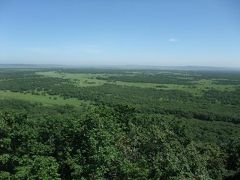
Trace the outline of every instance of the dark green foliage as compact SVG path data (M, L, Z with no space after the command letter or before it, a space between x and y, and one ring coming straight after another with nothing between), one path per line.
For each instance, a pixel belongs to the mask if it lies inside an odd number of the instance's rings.
M60 116L56 119L56 115L51 115L40 119L30 118L25 114L12 114L4 113L1 117L0 131L1 139L0 158L1 176L7 176L19 179L34 178L39 177L45 179L68 179L84 177L88 179L109 178L117 178L122 179L129 178L152 179L187 178L210 178L218 179L224 176L227 170L226 169L237 171L239 166L239 161L238 142L232 142L230 147L225 150L214 144L204 144L194 142L188 138L180 121L171 121L171 119L165 119L159 116L136 115L135 110L127 106L118 105L114 109L103 107L96 109L90 109L80 117L76 118L64 118Z
M240 171L240 138L235 138L237 139L233 139L228 143L227 147L227 151L229 155L228 163L229 163L228 165L230 169L233 169L238 171L239 173Z
M81 100L91 101L98 104L106 104L110 106L113 106L117 104L126 104L134 106L139 111L149 113L174 114L179 117L184 117L193 118L210 121L223 121L236 123L240 123L240 92L239 87L232 91L219 91L210 89L204 92L202 96L194 96L188 92L180 90L165 90L150 88L142 88L127 86L122 86L111 84L105 84L101 86L82 87L78 87L73 84L72 81L66 79L45 77L36 75L31 72L23 72L21 73L13 71L11 76L10 76L11 72L2 72L2 77L3 81L0 81L0 90L8 90L16 92L30 92L36 95L40 93L42 94L59 95L65 98L77 98ZM154 72L150 76L158 81L163 76L166 82L168 79L170 84L174 78L178 82L182 82L178 78L183 78L186 73L182 73L182 75L176 75L167 73L163 74L157 74ZM198 74L198 77L195 73L187 72L189 77L197 79L223 78L225 76L221 73L213 73L207 72ZM227 73L225 78L229 78L232 80L236 80L239 78L239 74L235 73ZM112 77L121 78L128 77L129 72L124 72L128 73ZM140 82L142 76L148 76L150 75L134 75ZM80 70L66 70L66 72L77 72ZM6 77L13 77L20 75L18 78L10 78L6 79ZM122 71L116 71L116 73L125 73ZM186 83L187 79L181 79ZM108 73L114 73L114 70L113 70ZM98 73L96 69L93 73ZM85 72L85 71L90 72L90 70L82 71Z
M189 85L193 84L192 80L187 78L184 74L181 76L180 77L172 76L172 74L168 74L164 73L165 74L141 74L136 75L114 76L110 76L106 78L100 77L97 79L105 79L111 81L115 81L132 82L136 82L149 83L153 83L170 84L180 84Z
M42 94L59 95L66 99L73 98L91 101L91 106L47 106L43 104L20 101L12 99L0 99L0 179L239 179L240 169L240 101L239 86L232 91L221 91L210 89L197 96L182 90L164 90L152 88L142 88L127 86L121 86L107 83L100 86L78 87L70 80L58 78L53 78L36 75L33 71L1 70L0 75L0 90L6 90L18 92L30 92L36 95ZM228 73L224 74L219 72L182 72L174 71L173 74L166 72L162 75L155 71L139 71L134 74L130 71L120 70L92 70L88 69L78 70L56 70L56 71L72 73L110 74L107 78L98 77L112 81L117 80L131 82L149 82L161 84L178 84L185 85L194 84L196 80L207 79L215 79L216 84L225 84L224 77L230 80L230 85L235 85L239 78L239 73Z

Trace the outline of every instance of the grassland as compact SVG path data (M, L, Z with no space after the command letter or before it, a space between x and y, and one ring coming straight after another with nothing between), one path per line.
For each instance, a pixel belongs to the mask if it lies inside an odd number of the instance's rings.
M87 102L78 100L79 99L73 98L65 99L59 96L53 95L34 95L30 93L25 93L6 91L0 91L0 99L13 99L26 101L38 103L42 103L44 105L68 105L79 106L88 104Z
M130 86L142 88L151 88L167 90L180 90L188 92L192 94L193 95L200 96L205 90L209 90L211 89L221 91L232 91L234 90L236 86L234 85L229 85L215 84L213 79L202 79L197 81L193 81L192 85L171 84L159 83L151 83L135 82L113 81L106 80L102 79L98 79L98 77L104 77L102 78L109 76L108 74L101 74L79 73L62 73L53 71L50 71L46 72L36 72L36 74L44 76L51 77L67 79L71 81L77 86L79 87L100 86L106 84L111 84L123 86ZM113 76L112 73L111 76Z
M50 71L46 72L36 72L36 74L45 76L50 77L60 78L67 79L71 80L74 84L80 87L97 86L102 85L107 82L104 80L100 80L95 78L100 75L90 74L79 74L65 73L61 73L53 71Z

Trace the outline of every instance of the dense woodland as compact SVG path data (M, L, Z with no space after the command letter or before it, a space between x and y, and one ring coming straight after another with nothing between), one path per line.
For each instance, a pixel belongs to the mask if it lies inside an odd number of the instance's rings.
M0 179L240 179L240 72L208 71L184 71L140 70L88 69L0 69ZM85 103L81 105L52 105L36 102L32 99L24 100L6 97L4 94L19 93L19 98L28 96L41 97L49 96L49 101L57 102L58 98L75 99ZM79 78L67 78L66 74L77 75L89 76L88 80ZM37 73L56 72L59 76L53 77ZM85 83L83 87L78 82Z

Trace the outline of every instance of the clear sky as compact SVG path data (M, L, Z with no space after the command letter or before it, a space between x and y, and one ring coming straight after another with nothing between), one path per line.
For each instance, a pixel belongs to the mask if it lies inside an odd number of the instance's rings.
M0 0L0 64L9 63L54 64L85 65L158 65L167 66L192 65L240 67L240 0L234 0L117 0L28 0Z

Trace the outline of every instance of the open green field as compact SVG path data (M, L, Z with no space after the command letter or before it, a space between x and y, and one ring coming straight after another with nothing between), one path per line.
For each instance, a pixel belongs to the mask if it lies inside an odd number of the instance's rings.
M42 76L58 78L67 79L69 80L77 86L79 87L83 87L100 86L106 84L110 84L122 86L129 86L143 88L150 88L166 90L180 90L185 91L197 96L201 95L203 91L208 90L228 91L232 91L239 86L233 85L228 85L216 84L215 85L214 80L208 79L202 79L197 81L193 81L192 85L170 84L160 83L130 82L118 81L114 81L98 79L99 77L104 78L108 77L110 75L108 74L101 74L79 73L66 73L53 71L50 71L46 72L36 72L37 75L42 75ZM171 74L175 76L180 76L179 79L183 78L181 73L177 73L175 72ZM133 74L140 73L138 72L133 72ZM116 74L112 75L111 73L111 76L117 76ZM163 73L167 73L165 72L160 72Z
M46 72L36 72L37 75L41 75L49 77L59 78L71 80L74 84L80 87L97 86L102 85L107 82L104 80L99 80L95 78L99 75L91 74L77 74L65 73L61 73L53 71L50 71Z
M41 103L44 105L64 105L81 106L87 104L86 102L82 101L79 100L75 98L71 98L65 99L62 97L55 95L34 95L30 93L25 93L6 91L0 91L0 99L13 99L26 101L30 102Z

